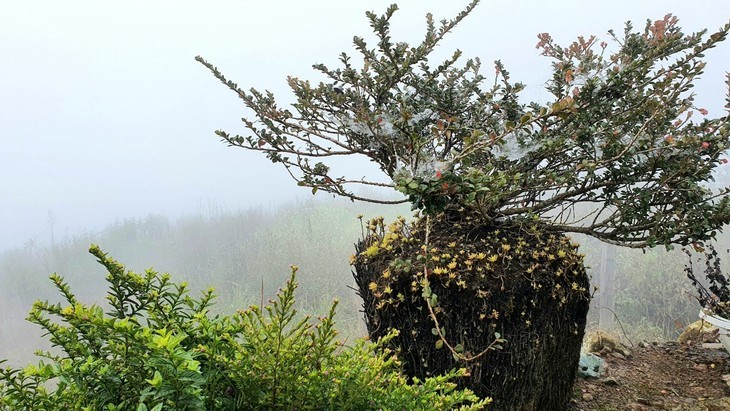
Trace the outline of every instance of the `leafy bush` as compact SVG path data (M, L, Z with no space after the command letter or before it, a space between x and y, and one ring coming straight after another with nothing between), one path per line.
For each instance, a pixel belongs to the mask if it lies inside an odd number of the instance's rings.
M50 277L65 299L65 305L36 302L28 319L43 328L60 354L38 352L45 359L21 369L0 369L0 410L30 409L35 410L282 410L295 409L318 410L411 410L482 409L490 400L480 400L468 390L457 390L454 380L464 375L463 369L422 381L410 381L401 374L399 362L383 345L393 334L374 344L362 340L347 348L337 340L334 326L335 302L327 315L312 323L309 317L298 317L294 305L296 266L285 287L263 308L253 306L229 316L208 314L214 298L212 289L204 292L200 298L190 298L186 283L174 284L168 275L149 270L141 275L128 270L93 245L90 251L108 271L108 312L99 306L81 304L61 277L55 274Z

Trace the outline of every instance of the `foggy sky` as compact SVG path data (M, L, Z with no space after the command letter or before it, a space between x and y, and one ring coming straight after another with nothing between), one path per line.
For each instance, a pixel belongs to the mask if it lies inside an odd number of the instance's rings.
M297 188L282 169L254 153L225 147L212 132L219 127L231 132L244 132L239 120L245 112L235 96L192 59L200 53L244 89L253 86L285 95L285 76L315 77L310 64L323 63L334 66L341 50L352 54L351 37L359 34L372 41L364 10L383 11L392 1L351 2L330 0L298 1L271 0L254 2L130 1L5 1L0 4L0 251L34 239L46 242L52 230L56 238L85 229L95 230L115 220L158 213L174 216L213 206L233 208L274 205L310 192ZM528 1L498 2L486 1L448 37L439 50L445 56L460 47L466 57L479 56L487 67L492 60L502 59L515 80L527 83L526 100L545 97L541 89L549 74L549 60L538 55L536 34L549 31L562 45L582 34L595 34L606 40L609 27L620 33L627 19L642 29L646 18L659 19L671 12L678 16L686 32L718 28L730 18L730 1L624 1ZM425 12L432 11L437 19L453 17L466 1L403 1L393 23L393 40L418 41L423 37ZM725 93L724 73L730 69L730 41L707 54L708 68L696 90L698 106L707 108L712 116L721 116ZM361 174L374 171L364 167Z

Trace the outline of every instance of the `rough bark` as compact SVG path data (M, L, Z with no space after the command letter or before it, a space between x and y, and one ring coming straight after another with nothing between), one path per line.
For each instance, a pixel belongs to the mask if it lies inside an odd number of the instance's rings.
M395 328L401 333L394 341L407 375L420 378L441 373L455 367L466 367L471 375L459 383L482 396L493 397L492 410L566 410L572 393L589 303L589 283L581 255L567 237L542 231L539 224L520 222L493 222L487 225L477 223L478 219L442 215L432 220L429 230L428 254L422 249L426 236L426 221L422 220L401 232L405 241L389 241L390 251L385 247L375 255L372 247L383 238L373 231L356 245L358 255L354 263L354 274L364 305L364 312L370 337L376 340ZM434 309L436 318L446 335L438 350L434 322L421 289L424 275L438 300ZM502 349L491 350L475 360L457 360L445 343L455 346L460 343L465 357L475 356L495 341L495 331L507 340ZM446 273L435 274L432 269L447 261L433 262L433 255L460 255L465 258L444 259L457 262L457 268ZM412 265L408 272L399 271L400 262L411 260ZM464 264L471 254L472 264ZM381 292L387 284L391 292ZM389 270L386 282L382 273ZM419 266L418 260L427 263Z

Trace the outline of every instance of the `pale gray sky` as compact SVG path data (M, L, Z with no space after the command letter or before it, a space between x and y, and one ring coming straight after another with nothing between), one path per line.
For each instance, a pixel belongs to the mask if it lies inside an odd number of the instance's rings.
M296 188L282 170L254 153L226 148L212 132L218 128L241 132L242 108L235 96L192 59L201 54L244 88L254 86L284 93L286 74L308 77L312 62L335 63L339 51L351 51L352 35L369 35L364 10L382 11L393 1L279 0L257 1L0 1L0 251L31 239L46 240L50 216L57 236L100 227L119 219L158 213L174 216L214 204L230 208L272 204L309 193ZM678 16L686 31L719 27L730 19L730 1L524 1L498 2L486 0L442 45L444 54L461 47L466 57L477 56L487 63L500 57L516 79L528 83L530 95L539 99L550 61L538 56L536 33L549 32L563 44L582 34L596 34L606 39L609 27L621 31L624 21L633 20L641 28L647 18L658 19L671 12ZM437 19L452 17L466 1L401 1L393 31L395 40L416 41L422 37L425 12L432 11ZM697 91L699 104L709 109L711 115L720 115L724 101L724 72L730 70L730 42L707 54L708 69Z

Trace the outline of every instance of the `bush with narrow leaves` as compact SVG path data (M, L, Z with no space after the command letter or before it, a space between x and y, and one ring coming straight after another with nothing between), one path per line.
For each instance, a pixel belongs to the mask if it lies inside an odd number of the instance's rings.
M90 251L108 271L108 312L99 306L80 303L60 276L53 275L51 279L64 298L65 304L35 303L28 320L42 326L57 350L37 353L44 359L23 369L0 368L0 410L242 410L417 410L482 409L490 400L481 400L467 390L457 390L454 381L464 375L463 369L422 381L412 381L404 376L394 355L383 347L383 342L358 341L348 348L337 340L334 326L335 302L328 314L315 321L297 315L294 304L296 266L285 287L263 308L254 306L230 316L209 314L214 297L211 289L198 298L189 297L186 283L173 283L170 277L150 270L141 275L128 270L93 245Z

